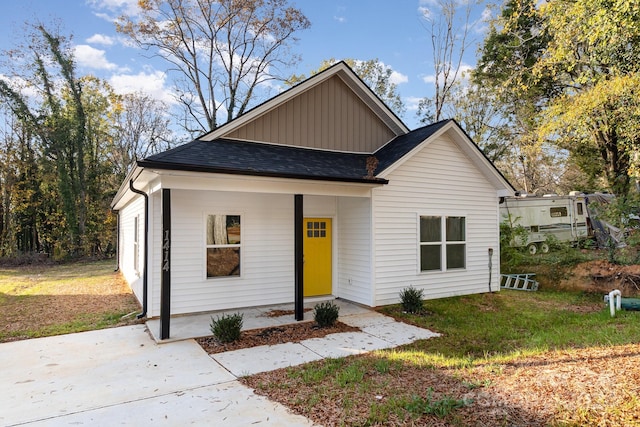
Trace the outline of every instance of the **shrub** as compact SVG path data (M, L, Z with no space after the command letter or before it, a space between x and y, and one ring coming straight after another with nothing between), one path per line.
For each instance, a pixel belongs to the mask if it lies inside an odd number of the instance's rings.
M505 221L500 223L500 253L501 269L505 273L514 272L518 272L518 266L530 261L530 256L518 246L511 246L514 244L522 244L527 242L528 231L521 225L511 225L511 221Z
M329 327L334 325L338 318L339 312L339 307L332 302L323 302L315 305L314 310L314 319L319 327Z
M217 339L222 343L229 343L237 340L240 338L243 321L243 316L240 312L232 315L223 315L214 320L212 316L210 327L211 331L215 337Z
M410 287L403 289L400 294L401 303L404 311L408 313L412 313L417 314L422 312L424 308L423 303L423 290L414 288L415 287L411 286Z

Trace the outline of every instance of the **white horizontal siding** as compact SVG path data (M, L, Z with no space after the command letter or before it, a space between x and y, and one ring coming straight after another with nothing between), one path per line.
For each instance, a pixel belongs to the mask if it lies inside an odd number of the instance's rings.
M171 190L172 207L171 286L171 314L178 314L289 302L293 300L294 288L293 260L294 256L293 221L294 195L275 195L251 193L237 193L206 191ZM205 261L205 222L207 214L241 214L241 276L230 278L206 278ZM159 274L154 284L154 316L158 316L159 298ZM154 251L154 268L160 269L160 248ZM155 232L160 238L161 224L159 219Z
M119 211L119 238L118 247L119 267L125 279L128 283L137 299L142 303L142 289L144 266L144 220L145 222L144 199L142 196L138 196ZM138 257L138 270L137 272L134 263L134 222L136 217L138 217L139 234Z
M364 198L339 198L338 203L338 212L339 216L338 231L338 286L337 295L342 298L371 306L373 301L372 288L371 265L371 216L370 199Z
M424 290L425 298L437 298L470 293L489 291L488 248L494 248L492 280L494 289L498 289L497 280L499 276L499 257L498 200L495 189L487 181L481 173L448 137L444 136L431 143L391 173L388 178L391 183L373 191L376 295L374 305L382 305L398 302L401 290L411 285ZM433 215L440 216L453 215L466 217L466 269L423 273L419 272L418 229L420 215Z

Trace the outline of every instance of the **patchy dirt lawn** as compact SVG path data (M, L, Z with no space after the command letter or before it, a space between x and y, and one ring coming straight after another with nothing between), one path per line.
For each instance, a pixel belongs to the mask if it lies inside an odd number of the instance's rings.
M580 290L587 292L595 292L605 294L614 289L620 290L625 297L635 297L640 295L640 265L621 265L613 264L605 260L596 260L582 263L571 269L571 272L561 280L557 282L557 289Z
M39 265L0 267L0 342L10 341L138 323L134 314L141 309L130 289L120 274L114 271L114 261L100 261L96 262L80 262L58 265ZM132 315L122 319L123 315Z
M393 359L394 352L382 351L358 357L370 360L364 363L356 357L351 357L347 363L357 367L368 366L360 384L337 385L334 377L330 376L319 382L305 380L309 375L295 375L289 368L242 378L243 382L261 394L282 404L324 426L349 426L372 425L397 426L581 426L589 425L608 426L640 426L640 344L614 347L580 349L545 353L534 357L524 357L508 363L495 363L464 368L435 367L408 360L392 363L384 373L375 368L383 359ZM465 401L465 405L442 417L427 414L417 415L407 411L389 411L386 405L396 400L390 407L397 408L397 402L402 399L410 400L412 396L431 397L433 405L447 401Z

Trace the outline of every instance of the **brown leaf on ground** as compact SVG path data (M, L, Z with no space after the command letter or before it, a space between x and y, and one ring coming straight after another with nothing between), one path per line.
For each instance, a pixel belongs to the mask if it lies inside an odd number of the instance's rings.
M0 342L12 341L66 332L61 325L79 323L86 324L85 330L99 328L105 317L118 313L134 313L141 309L128 285L120 273L113 272L112 267L105 268L104 264L84 263L77 263L66 266L46 265L34 265L10 267L19 273L12 291L0 294ZM139 323L134 314L117 322L109 321L111 327ZM50 279L53 274L56 279L46 286L40 286L41 281ZM101 279L94 280L94 276Z
M389 371L381 373L372 368L378 360L389 359L392 353L383 351L349 358L346 363L369 367L360 383L343 386L336 385L335 375L316 381L305 381L305 376L294 374L299 368L289 368L245 377L240 380L261 394L288 407L295 413L303 415L324 426L356 425L477 426L507 425L512 426L585 425L618 426L640 426L640 344L590 348L547 352L538 356L518 359L510 363L479 365L468 368L446 368L420 365L408 359L391 366ZM383 413L385 404L395 399L409 401L416 396L426 398L430 396L433 403L453 399L467 403L444 417L424 414L416 416L402 410ZM322 366L323 360L309 366ZM376 415L385 421L376 423Z

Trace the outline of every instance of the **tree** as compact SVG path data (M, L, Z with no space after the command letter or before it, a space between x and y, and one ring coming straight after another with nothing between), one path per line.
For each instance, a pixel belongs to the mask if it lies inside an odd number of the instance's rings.
M544 32L550 40L544 54L533 68L536 75L551 75L557 92L550 101L544 117L544 125L540 129L540 136L552 139L559 145L575 151L592 151L583 147L592 146L600 155L600 169L609 189L625 198L630 188L630 173L632 165L632 157L640 145L640 125L638 121L640 108L640 95L636 92L640 78L640 2L636 0L574 0L553 2L540 6L539 13L545 20Z
M190 132L210 131L217 128L221 119L228 121L245 112L257 96L256 92L266 83L273 80L283 80L279 75L279 68L291 66L298 61L298 57L289 51L290 44L296 41L295 34L309 27L310 23L300 10L288 5L286 0L140 0L141 17L138 22L127 16L119 17L116 28L119 32L128 36L138 45L165 59L171 66L169 71L177 74L175 89L178 99L185 111L185 129Z
M110 157L119 181L123 180L132 166L138 160L170 148L171 132L169 128L168 107L162 102L142 93L134 93L122 95L112 95L113 110L112 112L113 128L111 140L113 141L110 151Z
M534 0L511 0L506 3L501 16L493 27L485 41L476 76L479 82L494 87L517 125L522 123L522 132L514 143L522 147L540 148L529 152L537 154L551 143L558 149L552 154L566 153L565 162L579 165L592 184L601 178L606 188L622 196L626 195L630 187L630 174L633 169L632 159L640 141L637 121L638 99L636 92L640 67L640 5L638 0L562 0L541 3Z
M394 71L391 67L383 63L379 59L361 60L347 58L342 60L350 67L359 78L363 80L368 87L398 116L402 116L406 109L401 97L397 90L397 83L393 82ZM310 75L312 76L334 65L339 61L334 58L322 60L320 66L316 69L311 71ZM290 76L286 82L289 86L299 83L307 78L304 74Z
M433 10L423 9L423 17L428 22L430 35L434 68L434 82L435 92L432 98L426 98L421 101L418 113L433 121L438 121L442 119L444 106L450 99L452 89L460 75L464 55L469 46L468 36L470 28L470 17L472 6L472 0L462 2L462 20L458 13L461 3L456 0L437 0L435 4L436 14Z
M493 162L497 162L509 156L513 148L509 140L510 130L510 125L501 104L494 93L490 88L473 83L465 84L458 82L451 88L451 101L446 105L444 110L446 115L455 119L489 159Z
M14 133L16 166L11 207L16 231L17 249L24 252L39 251L53 252L57 256L90 254L101 247L100 239L104 238L104 224L109 215L105 177L112 176L106 162L105 151L108 129L104 114L108 107L104 83L92 77L77 77L72 51L65 37L51 33L42 24L35 27L28 47L10 52L11 63L19 66L11 70L13 78L0 79L0 97L18 124ZM31 91L24 91L26 85Z
M536 13L536 0L508 0L503 7L501 15L491 22L489 32L480 51L480 57L472 75L472 83L492 93L496 103L500 105L500 109L505 132L503 136L505 142L511 147L509 155L501 165L507 176L523 190L530 193L538 192L553 186L552 177L558 175L553 173L544 178L539 174L546 168L542 167L556 157L560 153L537 139L536 135L538 123L537 118L542 106L550 96L551 88L549 81L534 76L533 67L541 57L548 43L548 37L542 35L543 19Z

